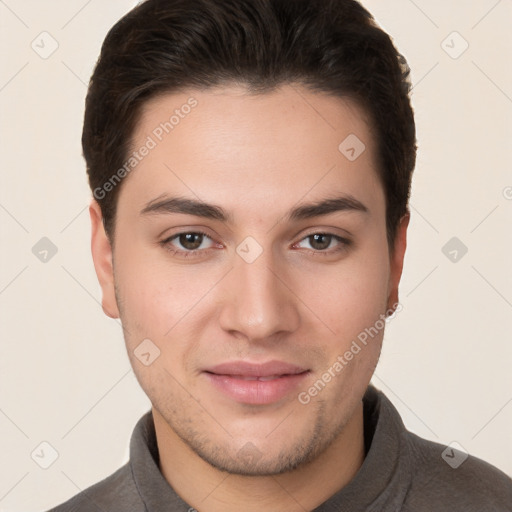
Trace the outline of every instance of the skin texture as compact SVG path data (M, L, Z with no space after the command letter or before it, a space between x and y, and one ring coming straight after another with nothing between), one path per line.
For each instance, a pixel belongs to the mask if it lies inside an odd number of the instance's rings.
M198 105L158 142L127 177L119 194L114 249L105 235L97 202L91 203L92 253L103 296L102 307L108 316L121 318L127 349L136 377L152 402L162 473L183 499L200 511L253 511L312 510L353 478L364 459L362 398L380 356L383 329L306 405L299 402L298 393L309 389L351 345L360 333L374 324L397 301L409 216L403 217L393 250L387 247L384 192L376 172L375 141L364 111L351 101L287 85L258 97L237 86L162 95L146 104L134 134L133 148L140 148L159 125L193 96ZM213 387L204 369L234 359L257 363L275 360L288 362L310 371L298 387L279 400L263 406L237 402ZM164 195L185 197L219 205L231 216L227 222L178 213L140 215L147 204ZM288 221L286 213L297 206L347 194L366 205L367 212L348 210L301 220ZM355 161L350 161L337 148L349 134L356 134L367 148ZM161 354L147 367L133 353L144 339L150 339ZM241 257L236 248L250 235L263 251L251 264ZM175 234L206 232L195 254L183 255L191 246L178 237L161 244ZM334 238L315 243L311 235L324 232L348 239L349 245Z

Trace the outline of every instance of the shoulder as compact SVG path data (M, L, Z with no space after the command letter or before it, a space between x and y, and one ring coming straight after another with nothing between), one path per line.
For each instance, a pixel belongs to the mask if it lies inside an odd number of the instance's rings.
M467 454L452 447L429 441L407 431L407 442L410 448L411 477L411 484L407 496L406 503L413 510L431 509L440 510L475 512L493 511L498 512L512 512L512 479L495 467L482 460Z
M111 475L79 493L69 500L48 511L50 512L145 512L145 508L137 491L133 477L130 463L127 463Z

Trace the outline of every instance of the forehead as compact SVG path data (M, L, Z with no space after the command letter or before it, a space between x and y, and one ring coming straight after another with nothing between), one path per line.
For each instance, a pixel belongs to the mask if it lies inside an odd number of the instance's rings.
M265 209L283 201L294 203L307 196L313 199L332 191L363 196L370 202L382 200L382 191L378 178L375 154L375 138L365 111L353 101L321 93L315 93L296 86L287 85L269 93L254 95L242 87L230 87L165 94L150 100L144 105L132 139L132 150L136 152L148 147L128 177L121 195L130 198L130 204L140 207L164 193L194 196L226 204L243 201Z

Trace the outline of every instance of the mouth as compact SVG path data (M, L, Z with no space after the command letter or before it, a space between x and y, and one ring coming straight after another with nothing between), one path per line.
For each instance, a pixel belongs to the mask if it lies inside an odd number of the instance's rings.
M255 405L265 405L272 404L284 399L295 390L311 371L299 366L280 361L271 361L260 364L249 363L244 361L235 361L208 368L203 373L214 388L230 399L240 403Z

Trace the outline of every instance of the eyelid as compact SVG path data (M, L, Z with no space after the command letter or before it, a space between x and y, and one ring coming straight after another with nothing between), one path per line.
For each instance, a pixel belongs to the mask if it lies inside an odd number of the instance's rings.
M328 235L345 239L350 240L354 235L347 230L339 227L330 226L321 227L308 228L300 235L302 239L315 234L321 234Z

